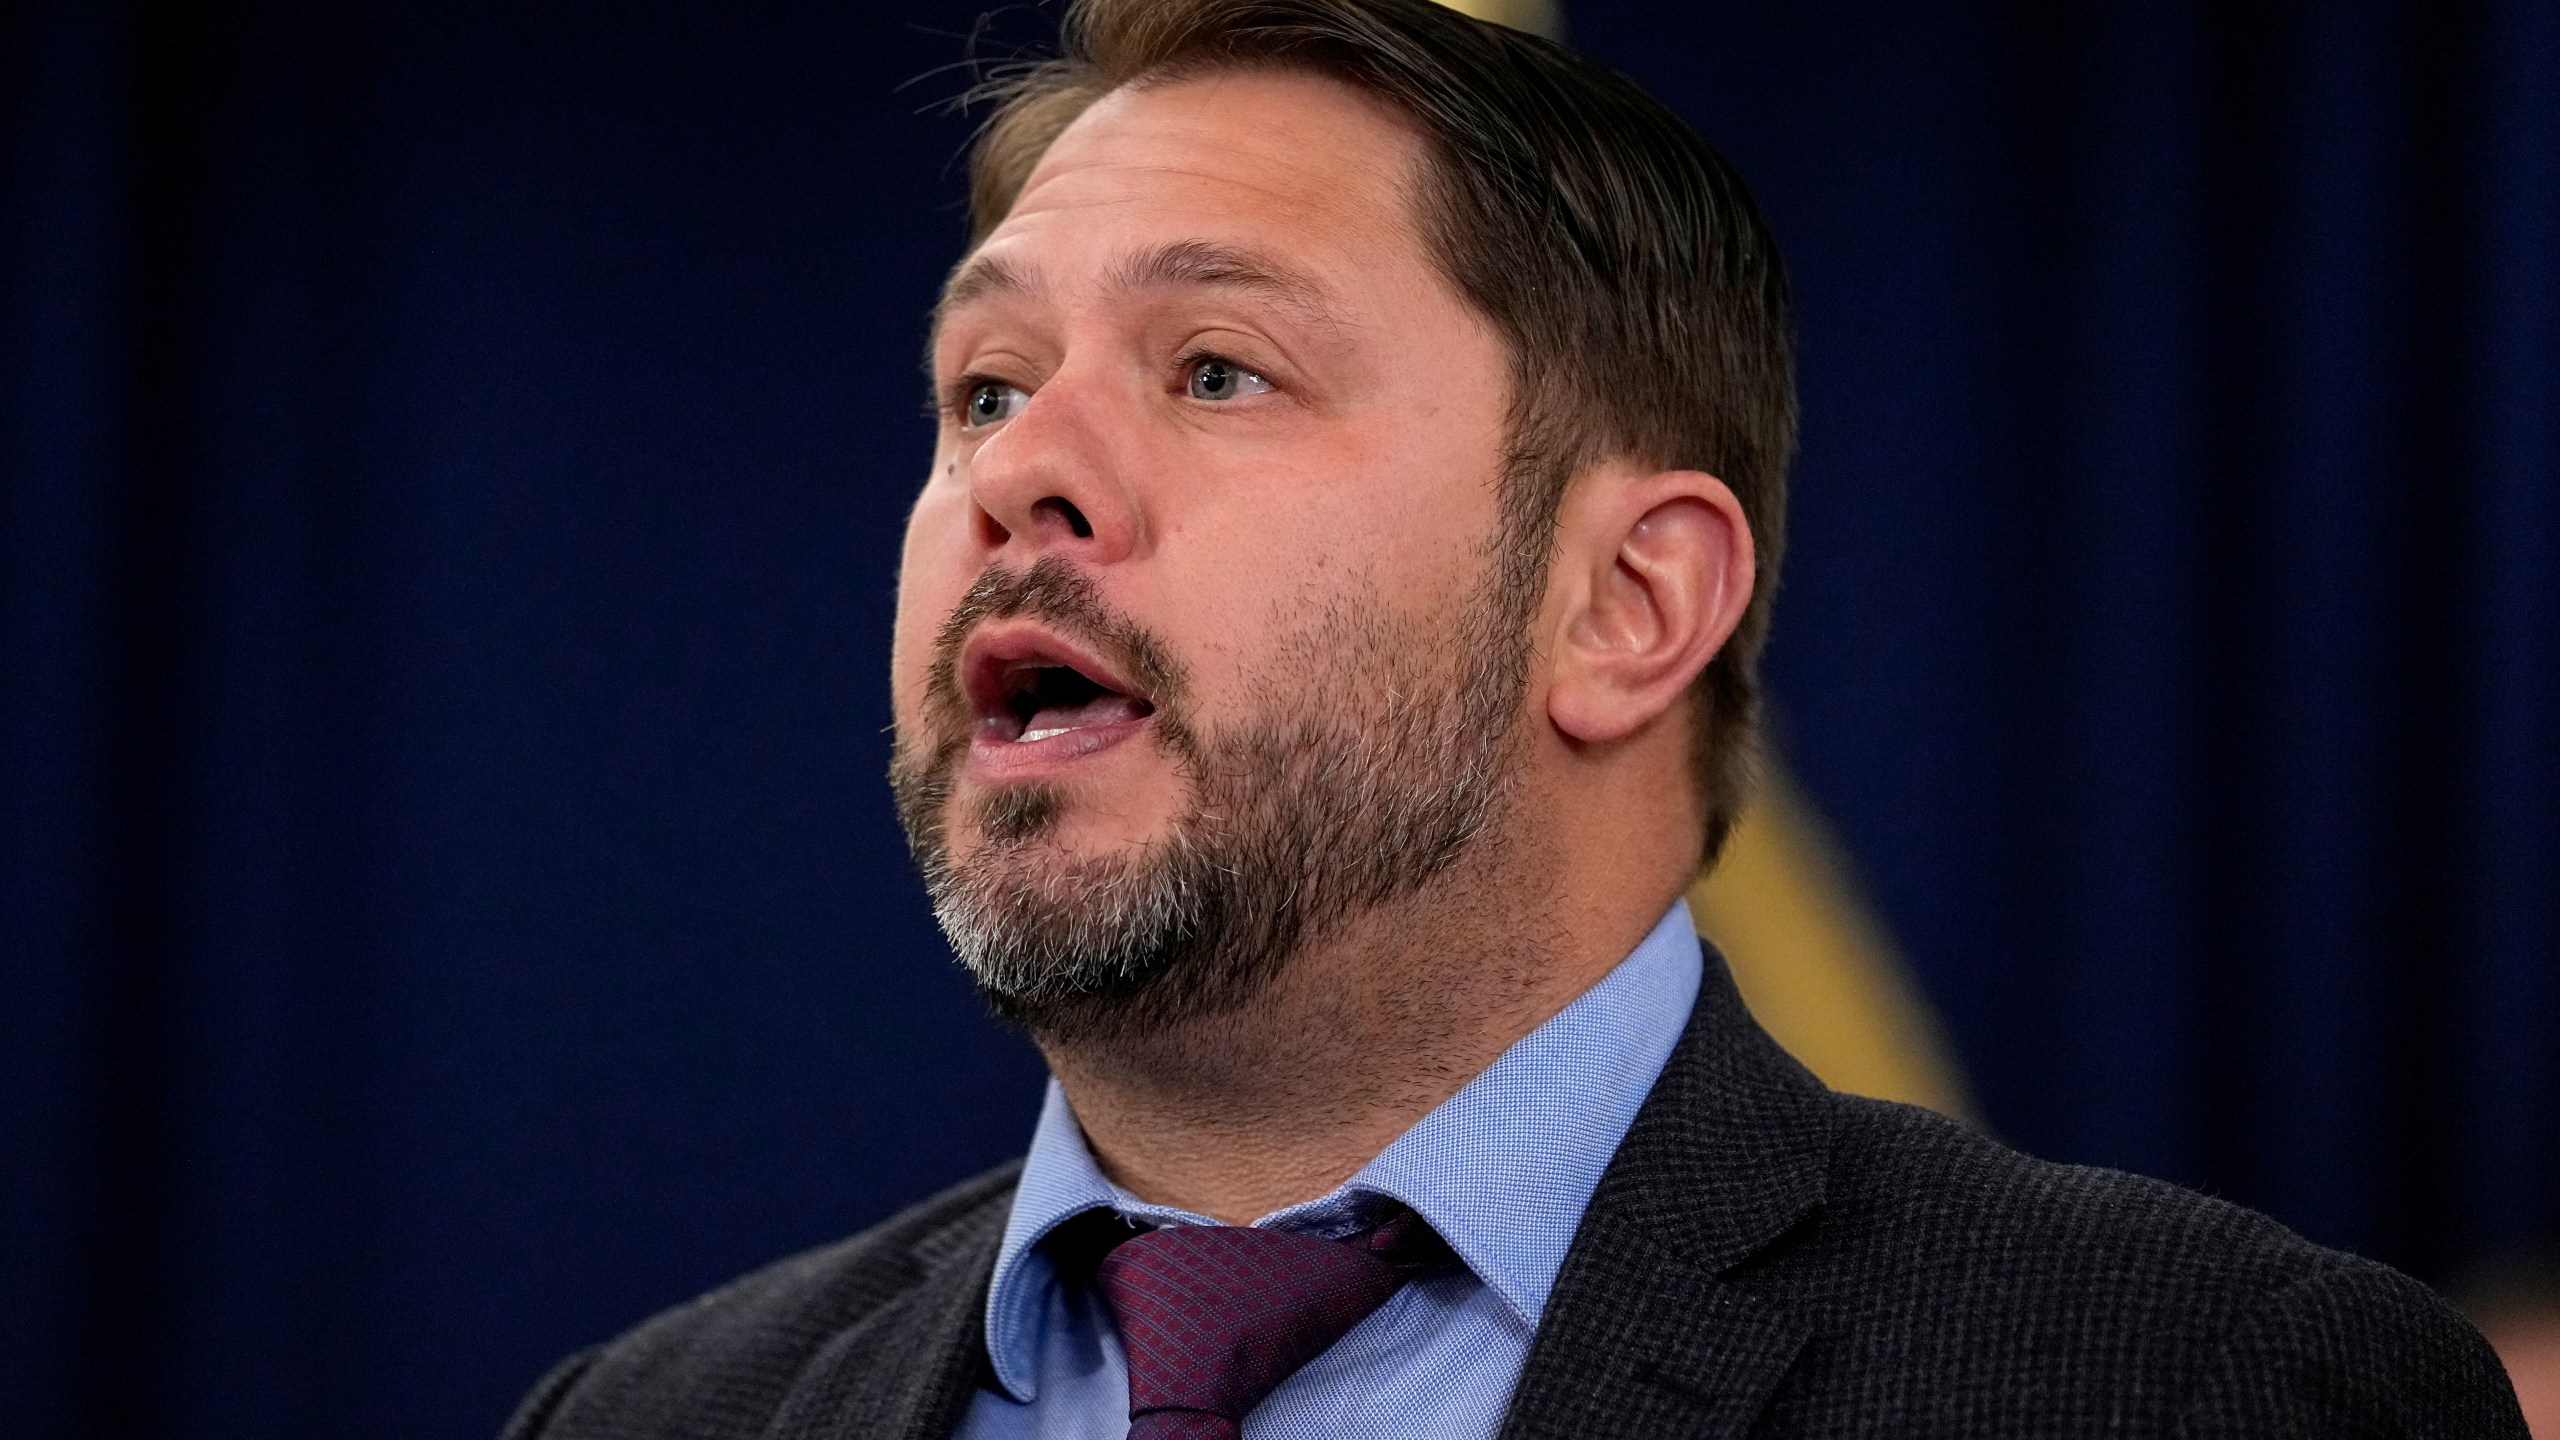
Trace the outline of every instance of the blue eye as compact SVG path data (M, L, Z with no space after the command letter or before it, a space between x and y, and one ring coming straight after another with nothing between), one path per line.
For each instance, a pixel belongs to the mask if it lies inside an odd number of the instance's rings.
M971 387L966 396L963 407L963 425L968 428L976 428L1014 417L1019 414L1028 401L1028 394L1019 387L999 382L981 382Z
M1226 360L1212 356L1199 359L1190 365L1187 391L1192 398L1207 401L1226 401L1246 395L1266 393L1272 388L1267 380Z

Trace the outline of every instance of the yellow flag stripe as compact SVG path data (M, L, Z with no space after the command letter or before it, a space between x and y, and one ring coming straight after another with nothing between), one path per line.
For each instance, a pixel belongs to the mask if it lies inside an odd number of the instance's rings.
M1909 977L1888 935L1860 894L1843 853L1818 813L1798 788L1773 765L1758 797L1738 824L1720 864L1693 887L1689 902L1702 931L1724 952L1748 1006L1776 1039L1831 1087L1852 1093L1908 1102L1962 1118L1972 1115L1971 1100L1936 1017Z

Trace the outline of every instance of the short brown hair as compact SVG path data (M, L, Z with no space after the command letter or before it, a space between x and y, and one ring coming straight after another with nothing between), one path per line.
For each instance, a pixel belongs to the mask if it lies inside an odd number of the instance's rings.
M1706 807L1705 858L1719 852L1751 784L1759 706L1757 667L1783 547L1785 487L1796 431L1791 300L1776 243L1734 170L1675 115L1627 80L1553 43L1421 0L1076 0L1064 18L1061 56L1002 72L976 93L997 103L971 154L973 245L998 225L1048 146L1089 105L1115 88L1220 70L1282 69L1328 76L1391 104L1418 126L1431 158L1416 205L1440 266L1510 344L1514 387L1504 508L1510 581L1543 594L1557 508L1572 477L1611 459L1715 473L1738 497L1757 546L1756 588L1740 625L1694 686L1692 766Z

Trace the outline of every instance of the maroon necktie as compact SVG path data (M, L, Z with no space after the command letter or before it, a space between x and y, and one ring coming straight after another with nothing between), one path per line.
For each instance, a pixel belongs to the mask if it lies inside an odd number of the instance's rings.
M1323 1352L1393 1295L1415 1270L1446 1255L1438 1237L1411 1211L1400 1211L1385 1223L1342 1241L1258 1228L1206 1225L1169 1227L1142 1234L1115 1247L1096 1271L1096 1285L1117 1319L1127 1360L1131 1414L1130 1440L1238 1440L1240 1420L1297 1369Z

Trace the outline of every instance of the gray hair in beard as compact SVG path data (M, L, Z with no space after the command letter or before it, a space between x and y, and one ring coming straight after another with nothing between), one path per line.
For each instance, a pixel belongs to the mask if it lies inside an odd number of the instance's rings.
M925 736L900 735L890 777L908 840L945 934L997 1014L1038 1035L1077 1042L1143 1033L1236 1010L1264 991L1293 955L1350 918L1409 895L1446 870L1485 829L1507 795L1529 651L1523 591L1502 563L1441 631L1342 596L1285 643L1265 692L1284 698L1253 719L1204 735L1186 717L1184 676L1146 632L1103 605L1089 579L1064 560L1047 556L1025 571L991 564L942 628L926 697ZM1070 858L1049 841L1067 800L1045 784L1005 785L973 803L976 848L955 862L945 839L955 772L968 747L971 717L956 676L959 649L979 622L1028 614L1103 650L1155 705L1153 737L1183 770L1189 802L1165 835L1128 854Z

